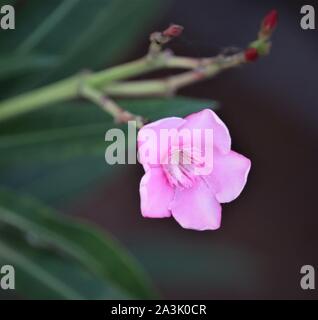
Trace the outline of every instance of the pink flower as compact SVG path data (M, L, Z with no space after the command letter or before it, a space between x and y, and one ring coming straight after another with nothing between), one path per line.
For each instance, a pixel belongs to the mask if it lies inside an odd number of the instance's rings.
M140 129L138 135L138 152L139 160L146 171L140 183L141 211L144 217L156 218L173 217L184 228L198 230L214 230L220 228L221 218L221 203L230 202L239 196L246 183L251 164L249 159L231 150L231 137L226 126L212 110L205 109L197 113L192 114L183 119L175 117L165 118L149 124ZM177 141L173 140L163 143L161 133L172 129L179 134L184 129L191 131L191 141L187 136ZM199 129L209 133L213 132L213 142L209 135L201 136L202 140L194 139L194 132ZM201 153L203 147L206 154L213 150L213 158L204 159L198 156L198 149ZM177 155L189 160L187 163L170 161ZM200 173L200 169L210 169L205 172Z

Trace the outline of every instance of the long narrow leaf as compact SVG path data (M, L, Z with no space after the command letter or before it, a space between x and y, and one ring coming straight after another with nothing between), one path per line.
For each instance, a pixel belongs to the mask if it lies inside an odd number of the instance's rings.
M151 297L151 289L148 280L132 257L113 240L92 228L71 220L48 208L28 197L18 195L2 188L0 192L0 222L6 226L10 226L29 236L35 237L43 244L54 248L59 252L63 253L75 260L88 270L93 273L104 278L113 286L130 295L137 298L147 298Z

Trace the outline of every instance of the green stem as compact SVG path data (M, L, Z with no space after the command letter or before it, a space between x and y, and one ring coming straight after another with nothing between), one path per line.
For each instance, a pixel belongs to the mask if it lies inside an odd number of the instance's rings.
M102 90L109 95L126 95L136 96L159 95L169 95L182 87L205 79L214 76L224 69L237 66L245 62L244 53L235 54L229 57L203 58L199 59L174 56L166 50L155 55L148 55L140 59L104 70L99 72L83 75L80 74L16 97L0 102L0 122L21 114L35 110L46 106L50 104L78 97L80 88L84 85L95 90ZM161 80L153 80L125 83L116 83L116 82L138 76L151 71L157 70L162 68L175 68L190 69L190 71ZM261 38L250 45L257 48L261 55L267 54L270 47L270 43L267 38Z
M222 71L226 69L238 66L246 62L242 54L238 53L230 57L225 57L221 56L212 60L209 58L209 64L204 64L208 62L205 60L199 61L197 60L191 62L192 65L196 64L198 68L193 70L176 75L168 77L164 79L152 80L145 80L122 82L112 83L106 86L103 91L108 95L116 97L118 96L123 97L154 96L168 96L174 93L180 88L205 79L214 77Z
M151 96L159 96L167 94L167 84L165 80L140 80L138 81L133 81L113 83L108 86L103 90L107 95L115 97L128 97Z
M107 97L103 95L100 91L93 88L89 86L83 86L83 87L80 91L81 96L91 101L97 105L101 107L111 115L112 117L117 118L122 111L122 109L114 102Z
M6 120L15 116L41 108L50 104L74 98L78 96L78 91L81 84L86 83L97 88L103 86L112 81L126 79L133 76L136 76L163 66L163 62L159 58L155 63L143 57L142 59L128 63L95 73L89 74L84 77L83 75L77 75L39 89L34 90L28 93L19 95L19 96L5 100L0 103L0 121Z
M0 121L6 120L15 116L21 114L40 108L49 104L70 99L77 95L78 85L78 77L74 77L67 79L45 87L18 96L4 101L0 103Z
M94 88L101 88L114 81L126 79L165 67L170 68L191 68L199 63L195 59L179 57L169 56L164 52L152 59L147 56L138 60L91 74L74 76L58 82L16 97L0 102L0 121L6 120L15 116L41 108L50 104L70 99L77 97L79 88L84 82Z
M94 88L88 85L83 85L80 90L80 95L85 98L93 102L100 107L114 118L117 123L126 123L129 121L135 121L136 127L141 128L144 123L144 119L140 116L131 113L123 109L107 96L104 95L101 91Z
M171 55L167 52L163 52L153 58L146 56L138 60L113 67L104 71L101 71L96 73L90 77L87 78L87 83L93 86L98 87L102 87L107 86L110 82L114 82L119 80L126 79L136 76L142 75L148 72L157 70L163 68L171 68L192 69L198 67L205 59L197 59L185 57L180 57Z

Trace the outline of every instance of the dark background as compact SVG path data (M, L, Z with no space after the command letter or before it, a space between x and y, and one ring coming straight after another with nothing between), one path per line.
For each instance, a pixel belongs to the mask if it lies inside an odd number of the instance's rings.
M232 203L223 205L223 220L221 229L214 232L199 232L184 230L172 219L159 220L143 219L140 214L138 188L143 172L140 166L125 166L110 185L109 180L94 188L88 195L64 209L82 218L93 221L109 230L131 250L150 274L159 290L167 298L205 298L209 299L232 298L312 299L318 296L317 291L303 291L300 287L300 267L305 264L312 264L318 272L317 191L317 127L318 113L317 72L318 30L303 31L300 27L300 7L311 2L298 1L190 0L177 0L163 15L160 23L152 26L150 30L163 30L171 21L185 26L184 35L171 46L177 53L195 56L211 56L230 46L243 47L255 37L261 19L267 11L276 7L280 16L279 25L273 38L273 48L270 55L254 64L226 72L216 78L182 90L183 95L215 99L221 104L218 113L230 129L233 140L233 149L249 157L252 161L252 168L246 188L240 197ZM136 58L147 49L146 41L131 55ZM318 2L312 1L313 5L318 9Z
M39 199L44 205L48 205L88 224L93 224L117 238L137 259L151 277L162 298L221 299L317 299L318 290L305 291L300 288L300 267L307 264L313 265L318 272L317 193L317 134L318 108L317 72L318 30L302 30L300 26L300 8L306 4L314 5L318 16L318 1L270 0L153 0L130 0L124 8L119 0L80 0L51 30L47 19L63 0L0 0L1 5L10 1L17 6L16 30L0 32L0 62L5 70L11 57L11 74L4 78L0 68L0 98L7 98L79 72L84 69L99 70L143 56L147 51L149 33L165 29L171 22L185 26L184 34L168 46L177 54L199 57L216 55L230 47L232 51L244 48L256 38L261 19L274 7L279 13L279 23L273 37L273 47L270 55L248 65L226 71L215 78L183 89L179 93L184 96L217 101L219 107L216 111L229 128L233 142L233 149L252 159L252 167L246 187L239 198L231 203L223 205L222 227L216 231L197 232L183 229L172 219L143 219L140 213L139 182L144 172L140 165L117 166L112 170L104 162L105 143L103 138L107 128L114 127L112 119L94 105L79 98L0 123L0 185ZM27 250L23 251L21 243L12 241L16 234L7 234L1 228L0 241L14 248L17 256L21 253L31 259L29 252L39 253L42 262L49 256L68 266L69 258L56 252L48 251L45 245L39 248L27 237L21 240ZM35 285L31 276L28 280L25 292L17 292L17 298L46 298L50 295ZM40 41L25 51L20 48L43 24L48 30ZM71 286L76 269L64 274L53 268L47 269L45 264L35 263ZM44 65L28 66L26 57L34 55L54 58ZM81 288L87 298L101 297L84 282ZM108 253L95 251L95 255L104 259L103 267L107 270L112 258ZM180 106L172 105L169 109L160 108L165 116L180 112ZM77 276L82 280L91 273L90 269ZM96 277L95 281L108 288L112 286ZM26 235L37 235L36 231L26 228ZM53 213L54 217L62 220L68 217ZM158 72L149 76L164 76L167 72ZM143 104L141 110L151 109L152 105ZM87 126L94 127L92 131L80 131ZM0 189L0 212L3 205L2 193ZM30 217L21 209L19 213L24 218ZM82 248L90 252L90 242ZM63 242L56 247L63 253ZM50 225L45 229L50 235ZM18 278L24 274L17 271ZM56 132L60 140L53 137Z

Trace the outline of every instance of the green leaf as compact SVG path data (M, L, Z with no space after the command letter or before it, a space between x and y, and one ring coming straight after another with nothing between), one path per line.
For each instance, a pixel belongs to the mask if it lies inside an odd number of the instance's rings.
M48 17L47 16L40 26L38 26L36 30L28 36L18 48L18 52L25 54L29 52L41 42L50 32L54 30L54 29L70 12L79 2L81 0L67 0L69 1L64 1L59 4Z
M149 298L153 296L151 286L146 276L133 258L117 243L94 228L85 225L63 216L29 197L18 195L5 189L0 189L0 223L5 226L10 227L23 233L25 237L34 239L35 243L45 248L49 248L62 255L66 256L94 275L103 279L112 287L124 293L136 298ZM22 266L26 263L29 271L38 265L34 262L27 261L26 257L21 256L8 245L3 245L3 249L7 257L11 255L15 262ZM47 275L42 273L41 275L44 279Z
M150 121L154 121L162 118L169 117L184 117L194 112L198 112L205 108L216 109L217 107L217 102L211 100L205 99L200 99L185 97L177 96L179 97L167 98L137 99L128 100L121 100L117 103L124 108L136 114L143 116Z
M106 165L103 157L97 156L83 156L50 164L34 164L14 166L5 166L0 169L1 182L11 188L17 191L22 191L27 190L29 194L39 199L52 206L57 207L65 206L71 201L75 199L81 198L82 194L87 194L89 190L94 190L94 186L99 182L110 181L113 176L111 173L115 173L120 174L119 170L111 170L111 166Z
M104 139L105 134L107 130L115 126L111 117L96 106L90 103L71 102L49 107L45 110L38 111L3 123L0 129L0 154L1 152L0 164L14 164L36 162L55 162L84 155L97 155L103 158L106 145ZM172 99L166 99L122 100L118 102L122 107L137 114L141 115L151 120L156 120L162 117L173 116L184 116L188 114L202 109L206 107L215 107L215 102L183 98L174 98ZM126 129L125 124L121 128Z
M15 55L11 56L0 56L0 79L1 81L5 80L9 78L14 78L25 74L30 72L34 73L40 70L47 70L54 67L58 65L58 58L51 56L46 56L36 55L24 56Z
M0 243L0 264L3 265L7 264L15 266L15 292L29 299L121 299L130 297L111 287L111 286L101 278L90 273L77 263L51 250L46 249L33 243L21 234L2 228Z
M63 54L64 59L61 64L60 68L56 70L50 77L50 79L72 74L83 68L98 68L118 62L120 58L124 57L132 46L138 40L137 36L142 35L147 38L149 33L143 33L145 26L156 17L157 14L167 1L157 1L139 0L131 1L121 0L111 1L97 1L95 4L95 13L91 16L85 15L84 21L81 21L80 30L76 30L77 37L67 44ZM76 8L82 13L84 8L88 7L87 2L82 0ZM70 22L65 20L56 31L58 32L68 26ZM91 0L90 7L92 8L94 4Z
M0 245L0 257L6 262L18 267L20 269L21 268L24 272L29 274L32 278L37 280L47 286L47 290L53 291L60 295L60 298L71 299L81 299L82 297L68 285L66 285L59 279L54 277L50 273L34 262L27 256L23 254L16 247L15 249L5 244L1 240ZM32 283L30 280L30 287Z
M63 0L47 1L33 0L20 3L16 10L16 29L14 33L0 33L1 53L9 55L13 53L22 56L36 53L41 55L56 56L61 57L54 70L42 70L29 76L22 77L18 81L12 82L6 91L7 96L12 95L79 72L84 69L100 69L118 62L134 49L141 38L147 39L152 30L149 25L154 25L159 18L162 11L170 2L170 0L157 1L141 0L128 1L123 0Z

